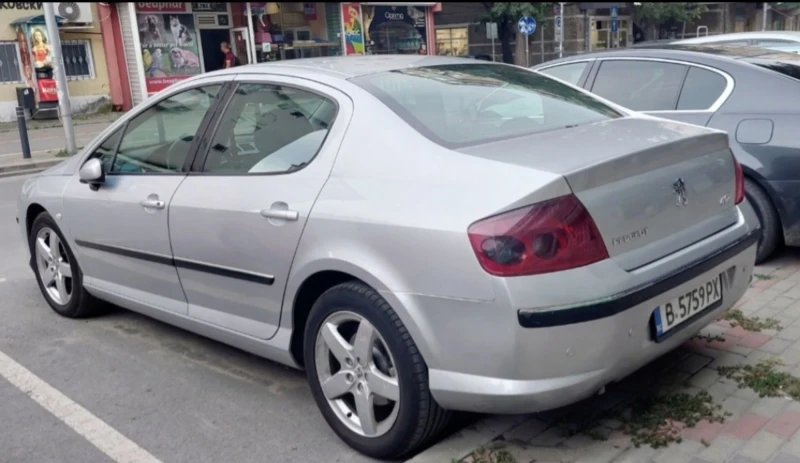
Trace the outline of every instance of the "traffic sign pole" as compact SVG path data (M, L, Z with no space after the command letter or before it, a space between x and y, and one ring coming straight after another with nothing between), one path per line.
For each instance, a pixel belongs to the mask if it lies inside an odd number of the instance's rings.
M536 22L534 18L527 16L523 16L518 22L518 28L519 32L525 36L526 67L529 67L529 36L535 32L536 28Z

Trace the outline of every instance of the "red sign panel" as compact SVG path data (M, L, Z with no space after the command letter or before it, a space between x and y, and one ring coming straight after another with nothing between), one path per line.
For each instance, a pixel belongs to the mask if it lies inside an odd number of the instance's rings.
M58 102L58 97L56 83L54 79L44 79L40 78L37 80L39 101L42 102Z
M175 83L190 77L192 77L188 75L182 76L154 77L146 77L146 85L148 94L156 93L166 88Z
M187 3L183 2L136 2L136 10L139 12L187 12Z

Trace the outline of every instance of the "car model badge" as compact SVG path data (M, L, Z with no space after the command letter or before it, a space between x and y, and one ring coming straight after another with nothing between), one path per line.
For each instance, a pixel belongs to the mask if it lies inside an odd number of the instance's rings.
M676 206L680 207L688 203L688 200L686 196L686 187L683 178L678 178L673 184L673 189L677 196L676 202Z

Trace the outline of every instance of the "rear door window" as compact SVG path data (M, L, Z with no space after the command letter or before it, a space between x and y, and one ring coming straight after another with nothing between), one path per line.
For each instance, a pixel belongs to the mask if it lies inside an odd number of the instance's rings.
M716 72L694 66L691 66L684 82L678 103L677 110L704 110L708 109L716 102L726 89L727 85L727 80L723 76Z
M573 85L578 85L581 77L590 62L579 62L577 63L572 63L554 66L539 70L540 73L560 79Z
M687 70L687 65L657 61L641 60L606 60L602 62L592 87L592 92L600 96L633 110L640 111L654 111L675 110L682 81Z

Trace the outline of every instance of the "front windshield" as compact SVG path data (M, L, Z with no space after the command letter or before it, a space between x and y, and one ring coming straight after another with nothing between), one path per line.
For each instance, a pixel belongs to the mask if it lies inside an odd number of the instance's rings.
M366 75L351 80L369 91L422 134L443 146L455 148L526 135L538 132L579 125L621 117L620 113L589 95L556 80L524 69L505 65L476 63L412 68Z

